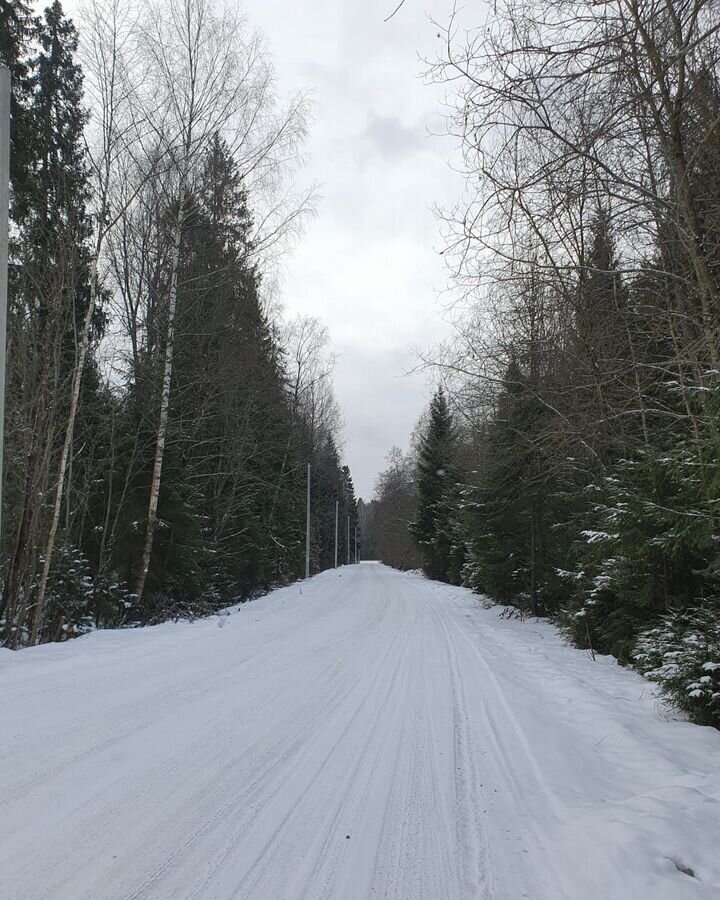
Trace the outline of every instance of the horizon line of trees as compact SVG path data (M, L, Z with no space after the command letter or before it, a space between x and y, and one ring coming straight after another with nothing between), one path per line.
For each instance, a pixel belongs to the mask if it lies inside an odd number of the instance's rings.
M450 259L461 295L457 335L430 360L442 384L421 427L409 462L394 458L377 485L380 510L404 479L402 508L416 512L375 523L375 535L389 532L378 552L399 565L414 565L406 543L412 537L427 575L466 586L536 615L552 615L580 648L613 654L657 680L674 703L701 723L720 725L720 76L720 5L714 0L608 0L591 4L559 0L498 0L488 21L459 43L459 23L450 24L443 56L431 70L436 80L453 84L457 99L448 124L461 141L468 188L464 201L446 214Z
M66 638L94 628L129 625L204 613L304 574L306 463L313 470L312 572L333 564L335 498L340 495L344 513L357 517L351 474L339 457L340 416L332 391L326 331L313 319L283 322L270 304L266 286L276 257L298 232L313 198L292 188L306 130L307 100L301 93L282 107L276 99L274 73L262 40L221 0L97 0L82 7L79 32L56 0L39 15L22 0L0 0L0 59L12 75L11 210L0 641L9 648Z

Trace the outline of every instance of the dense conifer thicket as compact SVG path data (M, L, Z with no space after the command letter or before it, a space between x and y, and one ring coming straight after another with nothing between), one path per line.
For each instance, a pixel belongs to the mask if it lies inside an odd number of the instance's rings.
M301 96L282 109L273 98L273 72L257 39L206 0L146 4L136 9L119 0L94 4L77 31L57 0L39 16L21 1L0 0L0 60L12 71L11 244L0 631L6 647L60 639L97 627L111 627L202 613L304 574L306 464L312 464L311 571L333 565L335 499L355 525L357 512L350 474L338 455L338 424L323 333L317 322L301 319L287 327L270 315L263 297L263 269L302 216L306 198L293 198L286 188L304 135L305 105Z
M434 399L415 455L417 510L411 527L427 574L466 585L527 611L555 615L577 645L634 663L664 686L670 698L698 721L720 725L720 152L719 3L708 0L585 3L520 1L495 4L492 20L457 47L453 30L433 75L458 87L456 112L449 123L462 140L469 188L465 204L446 218L453 238L448 251L467 305L456 338L436 359L445 387Z

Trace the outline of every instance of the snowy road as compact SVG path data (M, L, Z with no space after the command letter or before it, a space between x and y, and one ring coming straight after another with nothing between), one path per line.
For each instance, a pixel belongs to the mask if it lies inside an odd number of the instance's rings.
M635 674L565 646L549 625L502 619L471 594L368 563L329 573L242 607L228 617L134 631L98 633L74 642L0 655L0 899L5 900L422 900L675 900L720 897L720 733L664 718L644 681Z

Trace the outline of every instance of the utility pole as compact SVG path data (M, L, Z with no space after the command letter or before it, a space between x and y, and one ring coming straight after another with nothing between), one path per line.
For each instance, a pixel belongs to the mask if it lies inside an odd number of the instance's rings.
M10 113L11 85L10 72L7 67L0 65L0 538L2 534L2 495L4 464L4 434L7 310L9 235L9 168L10 146Z
M339 501L340 500L336 499L335 510L335 544L334 565L336 569L338 566L338 525L339 505Z
M347 519L347 560L348 566L351 562L350 553L350 517L348 514Z
M310 538L311 506L311 464L307 463L307 499L306 522L306 542L305 565L305 577L310 578Z

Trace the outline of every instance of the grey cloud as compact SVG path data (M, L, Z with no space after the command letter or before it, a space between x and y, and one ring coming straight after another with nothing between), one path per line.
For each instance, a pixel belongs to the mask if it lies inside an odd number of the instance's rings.
M444 162L454 151L446 140L427 136L438 131L444 89L422 83L423 59L436 53L437 31L429 19L448 22L455 0L425 0L406 4L390 22L383 22L397 2L381 0L369 5L352 0L243 0L250 21L266 33L275 60L281 92L288 95L300 88L311 88L314 100L305 179L321 184L322 199L317 215L284 265L283 293L287 312L319 316L329 329L333 348L339 355L334 378L336 394L347 424L344 434L345 453L360 494L368 497L391 445L406 446L416 421L427 404L429 389L423 374L403 375L415 363L411 347L431 345L449 333L435 296L446 284L447 274L442 258L435 253L439 240L433 204L452 201L465 187Z
M394 161L413 155L423 150L422 141L426 133L424 124L420 123L410 127L403 124L399 118L372 114L364 132L364 137L385 157Z

